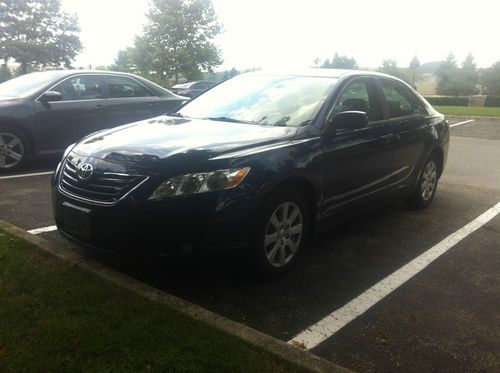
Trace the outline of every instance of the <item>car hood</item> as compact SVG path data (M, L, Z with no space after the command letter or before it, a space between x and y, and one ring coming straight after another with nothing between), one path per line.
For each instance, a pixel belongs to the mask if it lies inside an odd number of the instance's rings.
M2 107L11 106L18 103L22 102L22 99L18 97L6 96L1 96L0 94L0 108Z
M292 140L298 128L286 127L274 127L240 123L162 116L134 123L95 133L82 140L73 148L73 152L81 156L97 158L110 162L122 163L150 167L154 163L173 158L177 160L187 159L206 160L229 152L243 150L253 147L262 146L285 142Z

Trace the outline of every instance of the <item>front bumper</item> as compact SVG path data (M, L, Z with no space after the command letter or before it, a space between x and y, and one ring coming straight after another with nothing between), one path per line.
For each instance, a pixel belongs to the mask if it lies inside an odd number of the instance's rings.
M231 190L180 197L162 201L150 201L138 199L131 195L112 206L103 206L77 200L60 191L55 181L52 191L53 212L58 229L68 238L91 247L107 252L152 255L169 255L181 250L189 249L195 251L211 249L241 249L248 245L255 213L253 198L241 190ZM67 224L67 212L68 205L88 211L88 225L85 229L85 234L80 234Z

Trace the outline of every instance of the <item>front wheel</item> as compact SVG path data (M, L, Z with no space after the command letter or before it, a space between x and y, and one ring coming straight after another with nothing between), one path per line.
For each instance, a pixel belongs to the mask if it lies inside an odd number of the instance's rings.
M428 207L431 203L434 197L437 187L439 170L436 156L431 156L426 162L417 181L417 188L413 195L412 195L405 200L408 207L412 209L423 209Z
M26 138L22 133L16 130L8 128L0 128L0 172L13 171L19 168L25 162L28 151Z
M266 201L257 219L252 248L252 253L259 272L265 275L271 276L283 274L293 266L306 243L308 238L309 222L309 216L306 203L300 192L293 188L287 188L272 194Z

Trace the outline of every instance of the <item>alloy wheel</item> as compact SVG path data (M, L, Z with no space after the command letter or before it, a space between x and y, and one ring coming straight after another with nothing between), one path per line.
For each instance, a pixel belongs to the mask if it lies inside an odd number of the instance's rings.
M432 196L436 187L437 179L437 168L434 161L430 160L426 165L423 171L422 177L422 181L420 187L421 196L424 201L428 201Z
M289 263L295 256L300 245L303 235L303 216L299 206L292 202L284 202L272 213L267 225L265 233L264 246L265 252L267 259L272 266L278 268L283 267Z
M15 166L21 162L24 156L25 149L22 140L13 133L4 132L0 132L0 169L4 169L11 168Z

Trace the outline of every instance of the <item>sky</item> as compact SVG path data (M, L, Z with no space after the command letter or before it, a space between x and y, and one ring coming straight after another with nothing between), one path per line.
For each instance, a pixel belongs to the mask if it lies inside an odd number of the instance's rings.
M408 66L413 56L417 55L421 63L445 59L449 52L453 52L460 63L469 52L473 54L479 67L486 67L500 59L500 49L498 41L500 34L500 0L453 1L447 0L363 0L347 1L325 0L211 0L224 31L214 42L221 48L224 62L219 70L235 68L242 69L254 67L271 68L293 68L310 67L316 57L322 60L333 57L335 52L355 58L361 67L374 68L379 67L384 59L395 59L400 66ZM134 36L142 32L149 4L149 0L62 0L63 10L78 14L82 31L80 35L84 48L75 61L75 66L93 67L112 64L118 51L134 44Z

